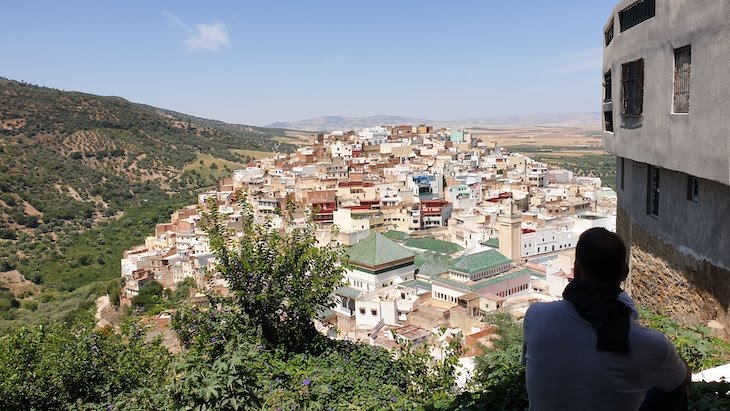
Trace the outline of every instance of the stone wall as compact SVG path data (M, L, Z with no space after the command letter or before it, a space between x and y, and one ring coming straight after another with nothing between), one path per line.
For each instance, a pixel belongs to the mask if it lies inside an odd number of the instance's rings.
M630 251L630 273L624 287L639 305L667 314L680 323L689 325L706 324L712 321L721 336L726 338L730 337L730 317L727 312L730 305L730 272L704 261L697 260L690 255L681 253L677 248L659 238L636 223L619 206L617 216L617 231Z

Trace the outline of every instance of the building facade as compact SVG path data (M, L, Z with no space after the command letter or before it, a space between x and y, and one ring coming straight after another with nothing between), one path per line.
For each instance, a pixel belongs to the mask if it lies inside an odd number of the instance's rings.
M631 272L627 287L639 304L664 310L678 320L691 323L716 319L727 327L730 323L727 313L730 305L730 130L730 26L730 2L703 0L624 0L615 7L604 27L603 90L604 146L617 155L617 230L630 248Z

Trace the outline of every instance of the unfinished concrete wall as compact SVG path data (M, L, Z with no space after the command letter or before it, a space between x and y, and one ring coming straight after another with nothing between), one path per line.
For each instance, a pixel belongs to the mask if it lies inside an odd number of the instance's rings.
M688 200L688 174L660 168L659 214L656 216L647 214L648 172L649 165L625 159L621 165L622 160L617 158L617 184L618 206L637 224L664 241L686 254L694 255L697 260L706 260L718 267L730 269L730 186L708 180L700 179L698 183L699 195L696 201Z
M619 205L617 217L617 231L626 243L630 257L630 273L624 287L639 305L667 314L682 324L695 325L715 320L726 328L718 332L726 338L730 338L730 317L728 313L730 306L730 271L679 251L677 247L665 241L636 222Z

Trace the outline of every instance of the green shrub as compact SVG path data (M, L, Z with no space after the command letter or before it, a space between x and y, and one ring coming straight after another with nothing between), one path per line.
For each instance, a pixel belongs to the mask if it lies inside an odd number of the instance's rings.
M17 238L17 234L16 234L15 230L10 229L6 228L0 228L0 239L12 240L16 240Z
M131 302L134 307L138 307L145 311L149 310L156 305L160 304L162 302L161 295L162 297L163 287L156 281L152 280L141 286L137 295L133 297Z
M22 308L31 311L36 311L38 307L38 302L33 300L24 300L22 303Z
M0 393L0 409L65 409L77 402L88 404L98 404L98 408L133 388L156 387L166 378L170 361L169 355L155 343L147 343L137 336L121 336L107 331L95 332L93 326L85 324L69 325L59 323L34 327L20 327L12 330L0 339Z

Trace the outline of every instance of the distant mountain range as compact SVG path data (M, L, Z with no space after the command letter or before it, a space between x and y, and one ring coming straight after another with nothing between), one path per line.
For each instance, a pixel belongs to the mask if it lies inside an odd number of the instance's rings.
M399 125L406 124L410 125L425 124L449 128L481 128L497 126L571 126L600 127L601 119L599 112L593 113L578 113L511 116L480 118L473 118L457 120L437 120L409 117L385 115L378 115L366 117L354 117L328 116L290 122L275 122L265 127L296 130L317 131L350 130L385 125Z

